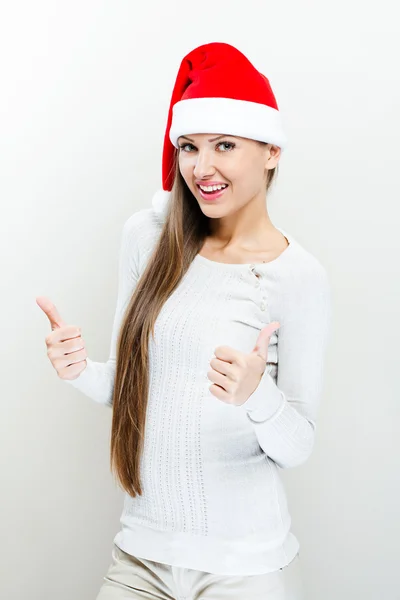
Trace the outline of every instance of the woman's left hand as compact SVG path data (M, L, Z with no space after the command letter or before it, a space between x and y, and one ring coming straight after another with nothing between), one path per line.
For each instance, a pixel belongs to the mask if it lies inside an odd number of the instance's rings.
M243 353L228 346L220 346L216 348L214 353L216 357L209 362L213 370L207 372L207 376L213 383L209 388L212 394L219 399L228 404L239 406L245 403L258 386L266 367L268 355L268 347L271 335L275 331L281 326L278 322L272 322L262 329L258 337L254 348L252 352L248 354Z

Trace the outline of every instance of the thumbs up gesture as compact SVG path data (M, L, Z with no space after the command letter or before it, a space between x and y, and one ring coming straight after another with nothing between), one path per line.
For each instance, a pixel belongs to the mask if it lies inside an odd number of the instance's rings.
M220 346L216 348L214 353L216 357L209 362L213 370L207 371L207 376L213 383L209 388L212 394L219 399L226 403L238 406L244 404L257 387L265 370L268 356L268 347L271 335L275 331L281 326L278 322L272 322L262 329L257 339L255 346L251 353L247 354L227 346Z
M87 354L84 341L81 336L81 331L79 327L67 325L61 317L55 305L47 297L37 297L36 302L46 315L48 317L52 331L45 339L47 347L47 354L50 361L61 379L68 380L76 379L82 371L86 368L87 364L86 360Z

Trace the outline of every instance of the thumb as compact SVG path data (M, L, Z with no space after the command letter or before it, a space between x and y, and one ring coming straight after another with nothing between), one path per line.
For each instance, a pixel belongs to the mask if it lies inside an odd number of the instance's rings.
M253 352L260 356L266 361L268 357L268 347L271 335L275 331L280 327L280 322L272 322L262 329L257 339L256 343L254 347Z
M48 317L52 330L63 327L67 325L63 320L60 315L55 305L51 302L49 298L43 296L41 297L36 297L36 302L46 315Z

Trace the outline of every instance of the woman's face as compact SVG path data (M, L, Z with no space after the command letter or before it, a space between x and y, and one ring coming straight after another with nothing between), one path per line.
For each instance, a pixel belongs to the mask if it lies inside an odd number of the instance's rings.
M211 134L192 134L179 137L179 166L181 174L190 190L198 201L201 208L206 214L216 211L219 215L233 212L258 196L265 202L267 170L276 167L280 157L280 148L271 144L260 144L255 140L231 135ZM227 184L225 191L213 200L207 200L207 194L200 190L200 185L209 186L213 184Z

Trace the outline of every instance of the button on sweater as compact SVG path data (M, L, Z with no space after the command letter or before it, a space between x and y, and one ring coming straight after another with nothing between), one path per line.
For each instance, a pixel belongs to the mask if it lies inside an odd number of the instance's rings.
M331 324L331 290L326 270L317 258L285 231L279 228L290 244L274 261L257 264L230 264L213 261L198 254L175 290L162 307L155 325L155 337L149 339L149 387L144 448L141 461L142 496L133 498L126 493L121 519L121 528L113 540L121 549L132 555L172 565L226 575L251 575L272 572L289 564L299 550L299 541L292 531L290 512L280 470L299 466L309 458L315 442L317 414L323 391L324 365ZM116 342L125 309L161 232L163 215L153 206L136 211L124 224L120 249L117 303L112 331L109 357L106 362L97 362L88 357L87 366L78 378L68 383L96 402L111 406L116 366ZM279 321L280 327L270 338L267 366L257 388L242 406L234 406L217 399L209 389L212 383L207 376L216 346L226 345L246 353L252 352L260 330L272 321Z

